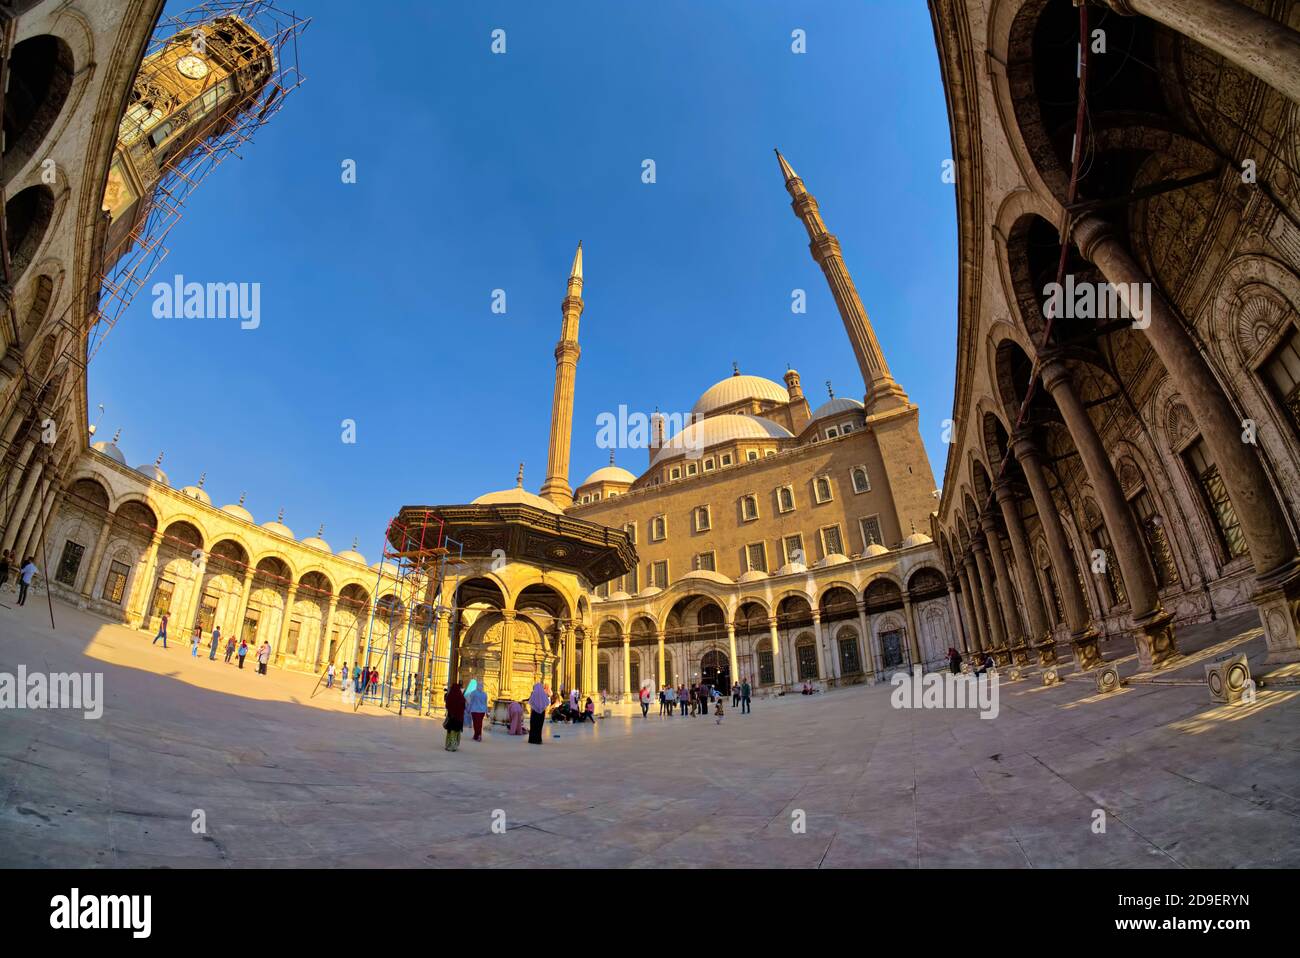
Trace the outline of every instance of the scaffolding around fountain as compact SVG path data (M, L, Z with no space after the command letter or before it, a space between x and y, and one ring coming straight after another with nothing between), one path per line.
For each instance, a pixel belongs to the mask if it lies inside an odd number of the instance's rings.
M453 605L464 560L462 543L445 535L445 523L432 509L404 511L387 524L381 558L377 566L376 599L371 605L361 667L378 673L378 681L364 682L361 694L356 697L354 710L366 704L402 713L409 709L426 715L436 707L435 689L445 684L449 658L436 641L439 619L444 617L453 625L459 620ZM385 576L392 580L392 586L385 588Z

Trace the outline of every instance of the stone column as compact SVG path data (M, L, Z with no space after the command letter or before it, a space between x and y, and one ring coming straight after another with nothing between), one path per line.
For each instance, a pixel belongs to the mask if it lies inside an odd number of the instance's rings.
M1050 359L1040 368L1044 387L1050 392L1068 428L1094 491L1122 573L1135 629L1134 635L1141 669L1145 671L1165 665L1177 655L1172 617L1161 605L1156 581L1145 543L1113 469L1107 452L1085 407L1071 384L1069 370L1060 359Z
M146 551L140 572L137 577L129 604L128 621L131 626L137 628L141 627L148 612L146 605L150 600L152 594L159 548L163 538L160 533L154 532L151 536L149 547Z
M247 567L242 582L242 589L241 598L238 606L232 633L237 639L242 636L244 625L251 596L252 583L256 571L254 567Z
M968 617L971 623L972 642L970 652L976 654L993 647L984 617L984 604L976 586L979 580L973 553L968 553L962 561L963 594L966 600Z
M870 634L868 620L865 609L865 602L859 598L856 603L861 636L863 661L865 666L869 669L873 677L873 682L879 675L880 669L874 643Z
M314 660L315 667L319 668L329 660L328 642L333 619L337 606L337 596L331 595L328 601L326 613L322 621L321 632ZM244 599L241 603L241 607L248 600ZM245 582L245 592L247 589L247 582Z
M909 593L903 592L903 601L905 616L908 624L909 646L913 666L920 666L924 669L924 663L919 641L919 633L914 609Z
M575 686L576 674L576 649L574 644L575 638L574 627L569 621L563 624L563 651L564 655L563 686L561 690L552 690L567 692Z
M815 640L815 650L819 680L826 681L829 677L825 662L823 643L823 634L820 611L814 609L811 613L814 626Z
M957 576L949 576L946 580L950 610L956 632L956 642L954 647L960 650L967 649L967 643L965 628L956 598L956 594L959 588L959 582Z
M24 443L18 456L9 470L5 481L3 498L0 498L0 520L5 522L6 533L9 527L19 521L16 508L13 513L7 514L3 511L8 504L15 502L15 496L25 474L32 455L36 448L36 440L30 437ZM3 545L3 540L0 540L0 547L11 548Z
M623 637L622 654L622 683L624 695L628 697L629 702L632 696L630 666L631 647L630 644L630 635L625 633Z
M656 630L657 652L657 683L662 685L665 668L665 636L662 630Z
M589 629L584 629L583 640L584 664L584 685L582 692L584 696L590 693L595 682L596 670L596 661L595 644Z
M1026 433L1018 432L1013 438L1013 451L1024 473L1042 525L1054 574L1071 634L1071 641L1076 661L1081 669L1089 670L1103 664L1097 646L1099 635L1091 623L1089 614L1072 561L1063 525L1042 471L1042 466L1034 442ZM1040 649L1040 664L1046 664Z
M44 556L40 556L40 534L42 529L48 526L47 520L52 510L58 495L50 478L46 477L42 482L38 499L24 522L19 536L17 553L21 555L35 555L44 560L42 564L55 563L59 561L57 554ZM48 581L53 578L48 568L42 571Z
M516 610L507 609L502 611L502 634L497 698L514 698L513 687L514 665L514 625L516 618Z
M1142 14L1220 54L1230 63L1255 76L1294 102L1300 103L1300 34L1283 24L1237 0L1101 0L1114 10L1125 15Z
M431 687L432 702L436 705L441 703L441 696L446 689L449 681L450 653L449 646L449 631L446 626L449 616L449 610L438 606L434 611L434 635L433 639L434 655L434 663L431 679Z
M1029 641L1031 647L1037 651L1040 664L1049 664L1054 661L1054 643L1044 601L1034 569L1033 560L1016 497L1010 483L1004 480L995 485L995 495L1002 513L1012 547L1014 562L1021 587L1021 593L1030 632ZM1044 646L1052 646L1051 658L1044 660Z
M769 638L772 649L774 664L774 678L778 688L787 686L785 663L780 651L778 628L778 621L776 617L770 617L768 621L769 631Z
M1256 570L1257 590L1252 597L1260 612L1271 662L1300 661L1300 558L1285 515L1273 492L1256 446L1241 441L1242 426L1207 361L1178 314L1118 240L1111 227L1097 216L1086 216L1075 225L1073 235L1080 252L1100 269L1108 282L1115 285L1139 322L1148 323L1144 332L1195 419L1231 499ZM1137 303L1128 293L1133 288L1151 291ZM1292 82L1300 85L1300 74L1292 74Z
M280 666L284 658L288 629L292 613L293 604L296 597L297 583L291 583L288 587L277 639L273 652L276 666ZM366 657L367 653L363 651L362 655Z
M1018 665L1026 665L1028 660L1025 648L1025 639L1018 626L1019 620L1015 599L996 521L991 514L985 514L982 519L981 526L985 534L985 539L993 565L998 597L1000 601L1003 621L1008 634L1007 638L1010 651L1008 661L1013 661Z
M94 587L98 576L98 571L103 559L103 555L112 531L112 520L110 515L106 521L98 537L87 565L85 579L79 593L87 599L93 598Z
M731 681L734 684L740 682L738 660L736 648L735 627L733 622L728 621L727 626L727 630L729 649L730 675ZM728 688L727 693L731 692Z
M980 538L972 538L972 548L979 580L979 586L983 601L984 620L988 627L986 634L992 644L990 650L999 665L1005 665L1009 661L1006 639L997 609L996 588L988 558L985 542Z
M9 518L3 537L0 541L0 549L15 549L21 526L26 516L44 469L44 463L39 461L28 470L15 507ZM19 556L20 562L23 557Z

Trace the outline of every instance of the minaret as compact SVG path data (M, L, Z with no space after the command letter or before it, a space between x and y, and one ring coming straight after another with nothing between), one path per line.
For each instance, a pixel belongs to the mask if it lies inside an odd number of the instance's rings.
M573 496L568 480L576 367L580 354L578 342L579 319L583 310L582 292L583 280L582 247L579 243L571 269L566 296L562 303L562 334L554 350L556 364L547 473L539 494L562 509L572 504Z
M906 393L893 379L861 300L845 264L837 238L827 230L816 201L782 155L775 150L787 188L792 198L792 209L805 227L810 238L810 253L824 273L844 323L866 386L865 404L868 412L882 411L909 404Z

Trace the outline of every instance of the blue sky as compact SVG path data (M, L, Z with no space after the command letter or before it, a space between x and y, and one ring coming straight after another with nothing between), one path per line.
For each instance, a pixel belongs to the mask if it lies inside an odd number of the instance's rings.
M583 240L586 272L570 476L574 485L609 458L595 443L597 415L616 410L688 412L700 393L732 369L780 380L787 363L799 370L811 403L823 401L828 378L839 395L862 396L863 385L834 304L786 195L771 148L779 146L815 196L843 252L894 373L921 409L921 430L938 479L945 463L940 423L950 415L954 374L957 265L954 190L939 175L951 149L931 25L925 4L911 0L712 0L374 3L359 17L341 0L295 5L313 21L299 44L305 83L238 159L228 160L199 187L167 242L171 251L150 281L260 282L261 326L242 330L237 320L156 319L147 287L118 323L91 366L89 402L106 406L98 437L123 429L122 448L133 466L165 452L164 468L178 488L207 472L206 488L219 506L241 495L259 522L286 508L285 523L303 537L321 525L336 550L357 538L373 562L387 521L402 505L461 502L513 483L519 461L534 492L544 477L560 306L575 245ZM791 290L808 290L807 314L791 314ZM491 54L491 31L506 30L506 54ZM619 460L639 473L646 453L637 449ZM340 182L345 159L356 160L357 183ZM806 30L807 53L790 51L795 29ZM506 314L491 312L494 289L506 291ZM657 183L640 181L645 158L656 163ZM356 443L341 441L345 418L356 421Z

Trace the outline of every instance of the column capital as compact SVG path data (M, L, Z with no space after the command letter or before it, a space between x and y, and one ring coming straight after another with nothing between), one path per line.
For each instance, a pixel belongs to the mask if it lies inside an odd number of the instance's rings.
M1007 503L1015 504L1018 498L1012 482L1008 479L1004 477L996 481L993 486L994 497L1000 505Z
M505 609L501 611L502 618L507 622L513 622L517 616L517 610L509 609Z
M1118 240L1118 235L1114 226L1096 214L1089 214L1074 222L1071 228L1071 237L1083 257L1091 263L1095 260L1094 254L1100 244ZM1108 3L1121 14L1132 15L1133 11L1128 5L1128 0L1101 0ZM1119 9L1122 4L1127 10Z
M1071 385L1071 375L1061 356L1057 354L1041 354L1039 372L1044 386L1050 393L1055 394L1058 388Z
M811 612L811 617L815 625L816 624L820 623L821 619L820 609L813 609Z
M980 518L980 526L984 533L986 538L992 537L998 540L1001 538L996 519L991 511L986 511Z
M774 630L779 626L779 621L776 616L768 617L767 622L769 628Z
M1011 446L1013 454L1022 465L1037 464L1039 454L1036 444L1027 428L1020 428L1011 436Z

